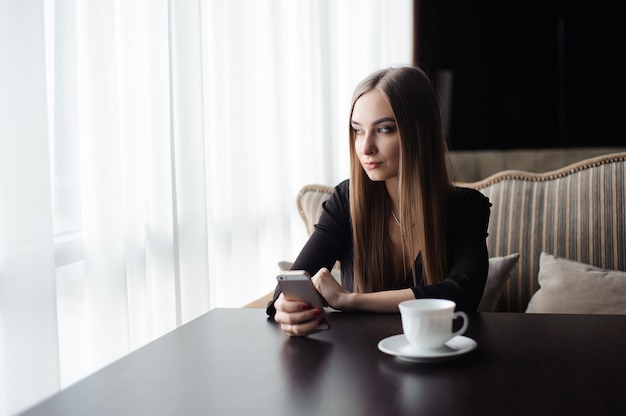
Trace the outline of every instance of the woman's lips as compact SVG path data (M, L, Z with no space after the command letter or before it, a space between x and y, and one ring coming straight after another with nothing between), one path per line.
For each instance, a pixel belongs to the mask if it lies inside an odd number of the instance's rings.
M368 169L370 170L375 169L382 165L382 162L364 162L363 164L364 168Z

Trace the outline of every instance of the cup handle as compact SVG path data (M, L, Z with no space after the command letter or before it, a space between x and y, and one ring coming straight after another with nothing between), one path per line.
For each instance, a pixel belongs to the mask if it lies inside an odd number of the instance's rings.
M468 325L468 317L466 313L462 311L459 311L454 313L454 319L461 317L463 318L463 324L461 328L453 333L452 336L455 336L463 334L466 330Z

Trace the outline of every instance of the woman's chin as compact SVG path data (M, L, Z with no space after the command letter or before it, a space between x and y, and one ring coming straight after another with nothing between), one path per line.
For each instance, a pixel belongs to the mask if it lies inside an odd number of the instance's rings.
M372 172L368 172L367 175L370 180L374 182L380 182L385 181L390 178L387 176L389 175L383 175L378 173Z

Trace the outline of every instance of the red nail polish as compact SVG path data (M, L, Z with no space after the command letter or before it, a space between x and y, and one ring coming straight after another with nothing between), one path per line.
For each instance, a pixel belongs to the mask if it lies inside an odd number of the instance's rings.
M319 316L321 313L322 312L318 309L314 309L316 310L313 310L313 316Z
M305 311L310 309L310 306L306 304L302 306L302 310Z

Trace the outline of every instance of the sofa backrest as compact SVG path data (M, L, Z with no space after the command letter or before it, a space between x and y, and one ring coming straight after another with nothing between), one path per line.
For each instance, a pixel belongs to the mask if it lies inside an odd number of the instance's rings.
M496 311L524 312L531 297L538 289L539 258L542 251L561 257L609 269L626 270L626 153L617 153L584 160L557 170L540 174L518 171L506 171L498 173L478 182L462 184L479 190L489 198L492 205L487 243L490 257L503 255L520 252L519 262L513 270Z
M609 269L626 270L626 153L614 153L581 161L557 170L540 174L511 170L498 173L478 182L457 184L477 189L490 198L492 204L487 242L490 257L503 256L514 253L520 253L519 261L513 271L497 307L496 311L524 312L531 297L538 289L539 258L542 251L561 257ZM306 185L299 193L296 199L297 206L309 235L322 212L322 204L333 191L332 187L320 185Z
M315 224L317 223L322 212L322 205L331 195L334 189L333 187L321 185L305 185L299 192L296 198L296 204L299 213L304 223L308 235L312 234Z

